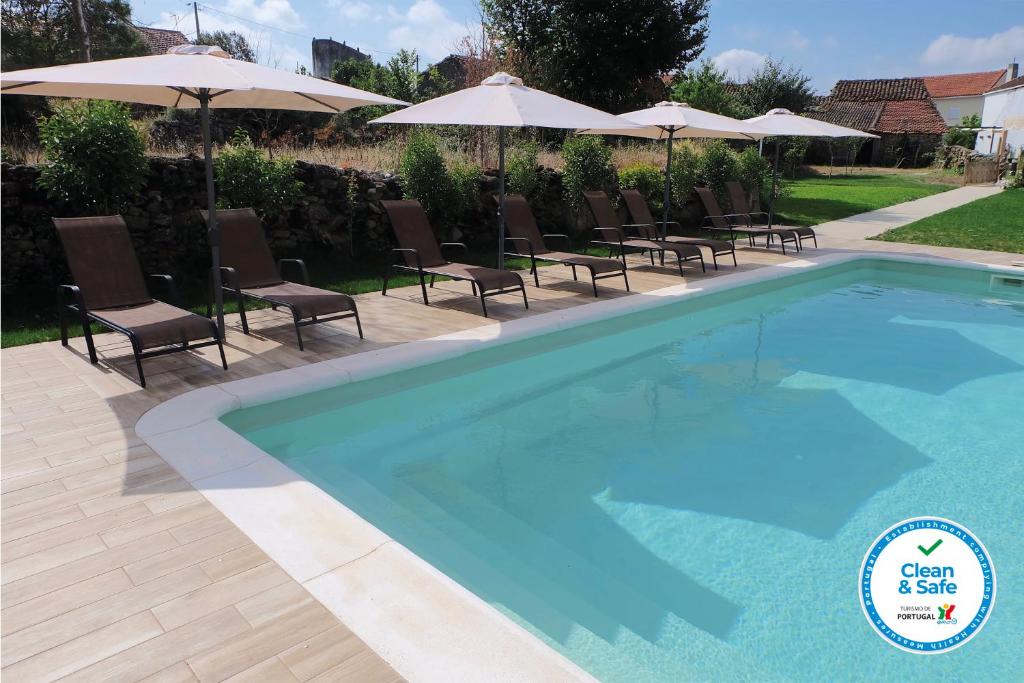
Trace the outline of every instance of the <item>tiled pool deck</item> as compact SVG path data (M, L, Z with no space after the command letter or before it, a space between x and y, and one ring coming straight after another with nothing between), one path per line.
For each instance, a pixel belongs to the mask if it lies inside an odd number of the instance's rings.
M397 674L141 441L133 427L141 415L162 401L192 389L480 326L486 323L463 283L439 283L430 309L418 304L418 287L358 297L367 339L360 342L346 320L306 329L307 351L298 352L290 325L282 315L263 310L251 316L254 335L242 336L235 316L230 317L227 350L231 370L223 373L212 354L178 354L146 362L150 389L140 390L124 337L104 335L97 338L102 360L98 367L88 364L82 340L73 340L70 351L53 342L2 351L2 633L3 677L17 681L82 680L259 680L400 681ZM593 302L588 282L573 283L567 268L541 269L542 289L529 286L529 312L513 296L491 299L494 321L507 320ZM1024 259L1021 255L866 242L831 224L820 230L822 249L805 251L808 256L848 250L918 253L1005 266ZM672 269L653 269L636 259L629 278L635 293L681 284ZM739 250L740 272L792 263L795 257L744 248ZM984 188L966 188L943 194L945 205L906 208L890 225L946 208L961 193L965 201ZM737 270L725 265L719 273L688 273L687 282L727 276ZM602 288L603 297L627 296L620 283L609 279Z

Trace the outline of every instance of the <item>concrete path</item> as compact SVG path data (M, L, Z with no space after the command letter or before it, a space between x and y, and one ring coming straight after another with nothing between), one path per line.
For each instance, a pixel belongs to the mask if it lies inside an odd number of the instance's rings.
M815 226L819 239L826 238L829 247L852 247L851 242L858 242L921 219L1001 192L1002 188L991 185L962 187L915 200L825 223Z

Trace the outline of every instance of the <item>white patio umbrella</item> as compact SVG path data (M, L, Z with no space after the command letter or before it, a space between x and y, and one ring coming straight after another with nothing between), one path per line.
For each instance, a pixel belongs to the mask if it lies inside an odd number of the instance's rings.
M827 137L831 138L852 137L878 138L879 136L855 129L837 125L828 122L797 115L785 108L777 108L771 110L764 115L747 119L746 122L757 126L765 131L768 137L792 136L797 137ZM773 222L779 160L779 141L776 139L775 146L772 183L771 202L769 207L768 228L772 226Z
M364 105L405 105L409 103L323 80L233 59L221 47L186 45L171 48L167 54L72 64L0 73L0 93L112 100L201 110L201 119L209 216L209 230L218 328L223 336L223 299L220 284L220 234L217 224L209 120L209 108L262 108L336 113Z
M376 124L437 124L491 126L499 128L499 154L498 267L503 269L505 232L505 130L510 127L605 128L621 131L639 129L639 125L590 107L538 90L523 86L521 79L501 71L481 81L481 86L468 88L409 107L371 121Z
M606 129L583 129L580 133L626 135L660 140L667 139L667 159L665 171L664 207L662 228L663 234L670 220L671 172L674 138L717 138L759 140L768 134L756 125L729 117L694 108L685 103L663 101L647 109L621 114L620 118L640 124L644 127L637 130L618 131Z

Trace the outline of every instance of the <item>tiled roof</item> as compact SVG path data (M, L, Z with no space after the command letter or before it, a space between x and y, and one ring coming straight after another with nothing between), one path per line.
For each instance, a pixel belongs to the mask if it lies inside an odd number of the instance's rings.
M928 91L933 98L975 96L980 95L992 89L1006 73L1005 69L993 71L922 77Z
M922 78L899 78L895 79L842 80L837 82L830 95L830 99L845 101L886 101L919 100L928 99L930 95Z
M882 112L884 102L850 102L825 100L816 111L807 113L806 115L838 125L865 131L873 130Z
M1024 86L1024 75L1019 77L1011 80L998 86L991 89L987 92L995 92L1014 88Z
M136 30L140 33L149 47L151 54L165 54L169 48L190 43L183 33L177 30L161 29L139 26L135 26Z
M875 125L875 132L888 133L923 133L942 134L946 132L947 126L931 100L909 100L885 102L878 120Z

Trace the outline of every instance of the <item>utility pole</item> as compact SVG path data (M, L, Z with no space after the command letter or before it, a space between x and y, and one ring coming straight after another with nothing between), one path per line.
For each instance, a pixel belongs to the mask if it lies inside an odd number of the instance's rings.
M73 11L79 28L81 43L82 57L84 62L91 62L91 48L89 32L83 9L83 0L73 0Z
M193 2L194 13L196 34L195 40L195 44L200 44L200 28L198 10L198 2Z

